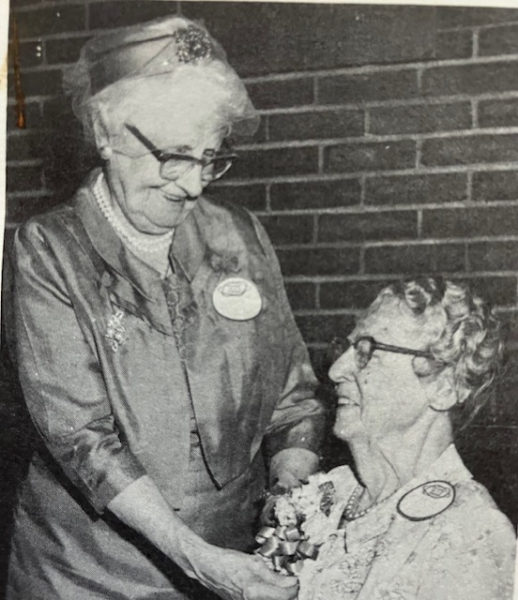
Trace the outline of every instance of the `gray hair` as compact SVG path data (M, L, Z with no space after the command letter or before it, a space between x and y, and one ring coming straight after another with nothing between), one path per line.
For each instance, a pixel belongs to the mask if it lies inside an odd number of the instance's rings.
M420 319L424 328L430 333L431 342L428 349L439 365L449 365L453 368L455 392L459 399L466 398L465 402L459 402L452 417L456 427L461 421L463 426L470 422L487 400L487 394L482 393L490 387L501 367L503 352L502 325L489 305L471 291L467 285L435 277L424 277L394 284L381 291L376 302L380 302L385 295L394 295L403 301L415 317ZM424 376L430 372L420 372L415 361L414 370L418 376Z

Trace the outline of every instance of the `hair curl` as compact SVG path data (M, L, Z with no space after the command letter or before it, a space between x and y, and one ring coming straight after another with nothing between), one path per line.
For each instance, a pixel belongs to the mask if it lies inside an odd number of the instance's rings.
M391 285L380 293L380 297L386 294L392 294L403 300L415 316L421 320L424 328L429 331L431 342L428 349L435 359L438 365L453 367L455 392L460 401L457 405L458 414L452 415L455 426L459 420L464 426L473 419L488 398L484 392L491 386L501 367L503 354L502 324L489 305L471 291L467 285L435 277L425 277ZM417 375L424 376L414 367Z

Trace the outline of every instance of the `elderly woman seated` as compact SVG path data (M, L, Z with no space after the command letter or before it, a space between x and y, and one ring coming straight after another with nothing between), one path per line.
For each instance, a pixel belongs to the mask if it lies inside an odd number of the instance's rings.
M313 527L313 540L320 544L317 560L305 560L301 571L299 600L503 600L511 598L515 540L512 527L481 484L477 483L462 462L453 443L452 414L468 419L480 406L481 393L492 383L500 360L502 348L498 323L484 303L461 285L430 278L387 287L379 295L348 338L348 346L331 367L330 376L336 386L338 402L334 433L351 448L356 470L343 465L320 477L331 481L335 494L330 512Z

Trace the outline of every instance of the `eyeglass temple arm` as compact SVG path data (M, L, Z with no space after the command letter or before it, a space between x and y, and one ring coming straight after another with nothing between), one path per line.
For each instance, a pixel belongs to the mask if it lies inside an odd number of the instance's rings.
M158 159L165 157L176 158L202 164L202 162L194 157L184 155L177 153L165 153L157 147L134 126L126 123L125 126L153 155ZM228 153L216 153L212 159L234 159L238 158L237 154L230 152Z
M376 342L374 343L375 349L388 351L391 352L411 355L428 358L433 358L433 355L429 351L415 350Z
M126 123L125 126L158 160L163 156L163 152L159 149L146 137L134 126Z

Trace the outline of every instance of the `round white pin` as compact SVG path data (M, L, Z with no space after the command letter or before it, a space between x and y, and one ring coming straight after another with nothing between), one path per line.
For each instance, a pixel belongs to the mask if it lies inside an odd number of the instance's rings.
M455 498L455 489L453 485L446 481L440 480L435 480L424 483L411 490L402 496L397 505L397 509L400 514L410 520L415 521L425 520L433 517L441 513L451 506Z
M252 281L238 277L224 279L215 289L213 295L213 304L217 312L228 319L242 321L252 319L258 315L262 307L262 302L260 294L256 286Z

